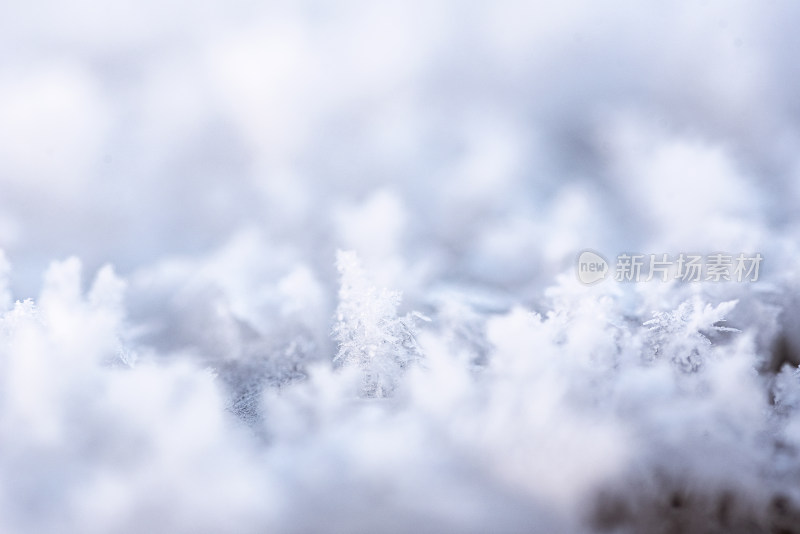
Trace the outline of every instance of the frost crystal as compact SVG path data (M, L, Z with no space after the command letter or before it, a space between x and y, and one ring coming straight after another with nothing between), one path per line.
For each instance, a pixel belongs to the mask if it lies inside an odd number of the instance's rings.
M358 365L363 372L361 395L365 397L381 397L390 396L396 387L400 376L406 368L422 356L415 337L415 319L422 316L415 312L399 317L396 311L401 301L401 292L377 288L371 284L362 267L358 256L353 252L338 251L337 256L337 267L340 277L339 302L333 334L340 347L333 361L336 366Z
M714 332L740 332L736 329L717 324L725 321L725 316L738 304L735 300L721 303L715 307L710 304L703 306L699 299L686 300L673 312L653 312L654 318L644 323L652 334L651 341L655 357L667 356L685 372L693 372L700 369L712 343L709 337Z

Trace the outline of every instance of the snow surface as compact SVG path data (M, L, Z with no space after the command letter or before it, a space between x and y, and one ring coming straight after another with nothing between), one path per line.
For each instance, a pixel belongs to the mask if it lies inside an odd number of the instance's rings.
M800 236L799 5L788 0L675 2L361 1L8 1L0 17L0 533L307 532L800 532ZM574 258L587 247L602 253L762 253L760 280L750 283L578 283Z

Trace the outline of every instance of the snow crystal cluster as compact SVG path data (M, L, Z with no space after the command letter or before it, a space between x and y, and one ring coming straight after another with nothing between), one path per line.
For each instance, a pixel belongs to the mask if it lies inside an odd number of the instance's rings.
M0 19L0 533L42 533L361 533L671 533L800 532L800 146L797 5L787 0L714 0L653 5L628 1L365 2L136 1L67 3L47 0L5 4ZM575 258L589 248L611 261L617 254L761 254L759 280L579 281Z

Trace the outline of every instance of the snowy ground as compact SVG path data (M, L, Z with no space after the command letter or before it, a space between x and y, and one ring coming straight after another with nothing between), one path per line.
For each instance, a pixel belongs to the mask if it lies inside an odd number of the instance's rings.
M800 6L788 0L679 2L351 1L330 2L6 0L0 13L0 533L618 532L800 532L800 210L800 62ZM757 281L673 280L615 281L617 254L762 256ZM590 286L578 281L576 259L582 249L596 250L610 263L607 278Z

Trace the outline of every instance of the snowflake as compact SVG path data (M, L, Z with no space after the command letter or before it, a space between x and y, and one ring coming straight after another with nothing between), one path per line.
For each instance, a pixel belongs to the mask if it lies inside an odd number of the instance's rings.
M725 317L737 304L736 300L724 302L716 306L709 304L703 305L698 297L684 302L673 312L653 312L653 319L642 324L649 327L654 358L667 356L684 372L694 372L700 369L712 343L709 336L713 333L732 332L739 332L739 330L718 324L726 321Z
M337 266L340 276L339 302L333 334L340 346L333 362L338 366L358 365L363 371L362 395L366 397L382 397L391 395L396 387L399 377L409 365L420 359L422 355L415 337L415 319L428 319L415 311L404 316L398 316L397 309L401 301L400 292L376 288L369 281L355 252L341 252L337 253Z

